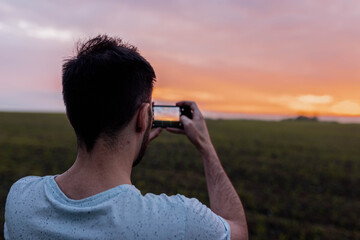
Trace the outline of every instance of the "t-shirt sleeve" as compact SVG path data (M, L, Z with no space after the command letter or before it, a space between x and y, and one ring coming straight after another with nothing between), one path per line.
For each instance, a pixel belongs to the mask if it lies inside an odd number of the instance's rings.
M218 240L223 239L230 240L230 227L226 220L216 214L210 209L206 206L194 198L187 198L181 195L178 195L184 203L185 209L185 239L210 240L214 239Z

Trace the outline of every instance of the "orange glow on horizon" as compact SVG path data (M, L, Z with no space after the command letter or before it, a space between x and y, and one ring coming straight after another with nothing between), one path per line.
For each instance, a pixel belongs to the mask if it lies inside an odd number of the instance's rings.
M223 91L224 85L220 90L214 89L211 91L203 91L183 89L184 88L156 87L154 90L153 97L155 101L160 101L172 103L183 100L195 100L202 110L207 111L238 114L238 113L279 115L295 115L318 116L337 116L356 117L360 116L360 102L355 100L341 99L332 95L314 95L310 94L296 95L283 95L259 94L257 95L251 92L246 94L246 91L239 91L238 95L234 94L236 88L229 86L227 90Z
M351 69L344 71L345 67L337 66L329 68L324 60L325 65L314 65L314 69L308 72L302 70L299 64L298 69L293 65L291 69L267 70L268 66L261 66L261 69L241 68L215 62L202 65L194 65L192 62L188 63L183 59L179 61L169 58L150 59L157 74L157 82L154 89L153 98L158 101L172 103L183 100L192 100L198 103L201 109L205 111L228 113L283 115L332 116L360 117L360 83L359 78L360 74L358 70ZM156 52L152 52L148 55L160 55Z

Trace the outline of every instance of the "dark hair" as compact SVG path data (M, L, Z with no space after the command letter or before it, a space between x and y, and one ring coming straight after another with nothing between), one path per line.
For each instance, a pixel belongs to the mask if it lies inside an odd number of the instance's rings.
M150 102L154 81L155 83L155 73L150 63L138 53L137 48L131 45L123 43L122 39L110 37L104 35L100 35L85 42L78 42L77 56L65 60L63 67L62 81L63 89L63 97L68 117L70 122L76 133L79 145L85 144L87 151L90 153L99 137L104 137L110 145L114 143L116 133L127 125L134 115L139 106L144 102Z

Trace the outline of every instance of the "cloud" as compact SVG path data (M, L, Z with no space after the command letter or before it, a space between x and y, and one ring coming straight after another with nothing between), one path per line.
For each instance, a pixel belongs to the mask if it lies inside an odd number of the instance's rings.
M359 116L360 114L360 104L356 102L350 100L346 100L337 103L331 107L332 114L333 113L340 115L348 115Z
M291 110L298 114L306 114L313 115L311 114L322 115L335 115L360 116L360 103L354 100L349 100L334 99L334 97L330 95L320 95L304 94L306 95L294 96L288 95L284 95L277 97L270 97L268 100L273 103L288 108L288 111Z
M29 36L41 39L48 39L60 41L67 41L72 40L72 39L75 34L70 31L66 30L58 29L52 27L46 26L40 26L31 22L24 20L19 20L17 24L18 29L16 30L19 30L23 32Z
M299 96L298 99L301 102L307 104L324 104L331 103L333 101L333 97L328 95L323 95L319 96L315 95L301 95L303 96Z
M71 41L77 34L71 31L62 29L58 29L53 27L47 26L42 26L38 24L31 22L27 20L20 20L10 23L0 22L0 32L8 33L24 37L24 35L28 37L46 40L60 41L63 42Z
M311 114L315 112L324 112L329 105L329 104L333 102L333 97L329 95L322 95L304 94L306 95L294 96L288 95L284 95L277 97L271 97L270 96L269 101L273 103L279 104L286 107L290 110L294 111L297 113L301 112L303 113L307 113Z

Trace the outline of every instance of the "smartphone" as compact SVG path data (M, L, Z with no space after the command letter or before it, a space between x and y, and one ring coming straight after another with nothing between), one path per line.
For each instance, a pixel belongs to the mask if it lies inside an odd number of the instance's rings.
M192 115L191 108L188 106L183 106L161 105L153 105L153 122L152 127L155 128L161 127L162 128L170 127L174 128L178 128L182 129L184 127L183 126L180 120L180 115L184 115L192 119Z

